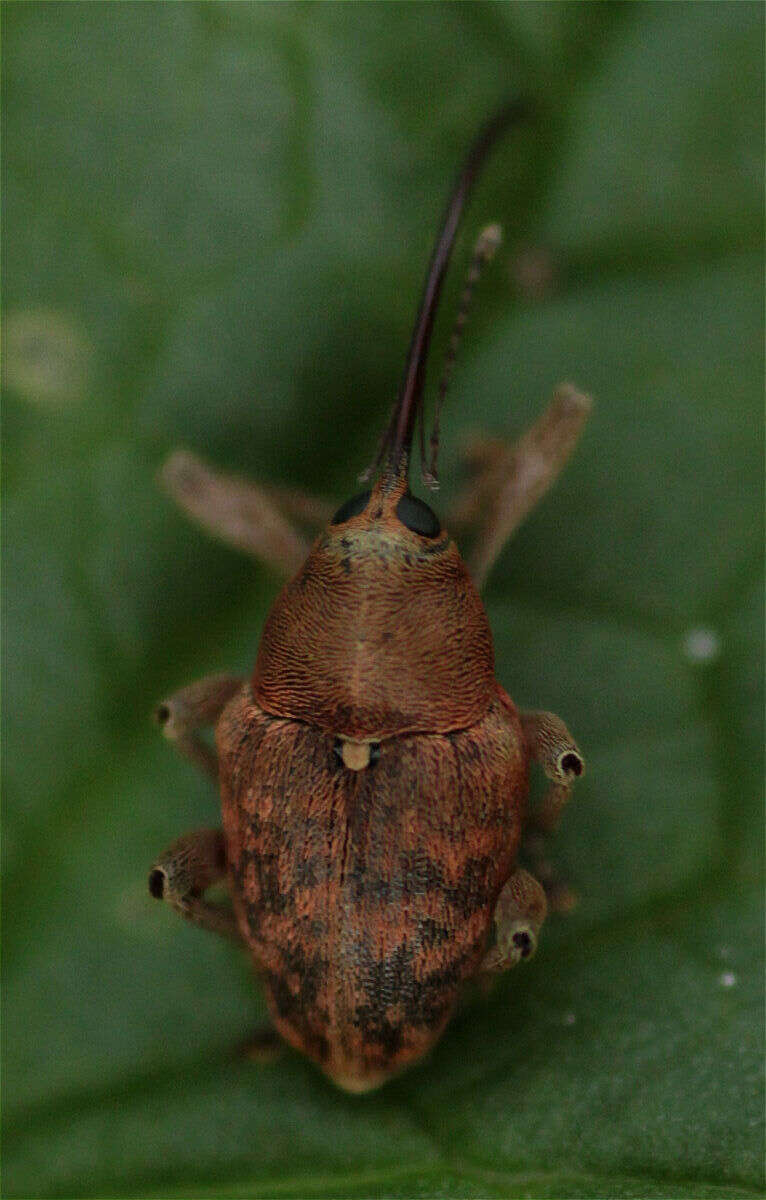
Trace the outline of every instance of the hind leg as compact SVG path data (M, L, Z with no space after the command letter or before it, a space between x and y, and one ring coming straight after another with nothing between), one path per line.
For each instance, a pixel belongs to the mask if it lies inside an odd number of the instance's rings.
M539 933L547 913L546 893L540 883L529 872L519 867L511 876L499 895L494 914L494 943L485 955L480 968L480 972L492 974L507 970L533 955L537 947Z

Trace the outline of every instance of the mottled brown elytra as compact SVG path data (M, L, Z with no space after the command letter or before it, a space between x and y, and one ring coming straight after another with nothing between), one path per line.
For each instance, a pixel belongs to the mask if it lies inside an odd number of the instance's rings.
M505 107L479 131L452 193L432 257L397 403L377 456L370 488L332 512L323 502L293 491L262 487L214 472L190 452L175 452L163 467L162 483L184 510L211 532L291 575L266 622L251 678L218 675L181 690L160 705L156 714L166 736L220 783L223 828L198 830L176 841L150 870L149 891L198 924L244 942L253 957L277 1032L347 1091L366 1091L418 1059L439 1039L469 979L509 968L533 954L549 902L565 906L568 894L545 863L542 837L553 829L584 761L565 725L552 713L519 711L495 677L492 635L478 591L507 538L556 477L573 448L589 410L589 401L567 384L558 389L551 406L519 442L481 441L471 451L472 478L447 523L475 534L467 564L436 513L409 490L408 475L415 424L420 421L424 478L434 483L438 411L426 469L422 408L427 354L435 312L462 210L478 171L497 136L526 113L519 101ZM441 401L478 270L500 240L495 225L479 237L439 391ZM536 760L551 781L546 798L533 814L526 811L529 766ZM207 887L226 879L232 907L205 899ZM216 754L199 735L203 727L215 725ZM301 531L313 524L325 528L309 547ZM517 865L523 836L528 871Z

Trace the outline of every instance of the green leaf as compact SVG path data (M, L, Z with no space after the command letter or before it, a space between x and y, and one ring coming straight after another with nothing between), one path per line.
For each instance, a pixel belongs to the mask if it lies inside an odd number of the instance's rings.
M5 1194L9 1196L508 1197L733 1197L763 1194L762 657L762 6L755 4L483 4L15 5L5 9L6 124L5 369L6 672L4 1012ZM445 495L456 485L460 438L476 426L512 437L531 420L563 377L595 395L594 414L568 471L502 555L486 592L500 679L519 703L560 711L577 736L589 765L550 852L581 897L573 915L549 918L536 960L467 1004L428 1060L368 1098L343 1096L295 1053L257 1067L235 1053L266 1009L248 965L235 951L181 924L147 897L145 871L158 851L185 830L216 821L216 797L159 739L148 717L161 694L214 670L249 670L278 580L191 529L157 493L155 469L178 443L251 476L345 497L372 450L396 388L430 242L455 167L480 118L512 90L537 98L538 122L498 149L470 211L444 307L454 309L461 267L480 222L502 220L507 245L481 289L443 421ZM539 271L538 286L521 287L521 252Z

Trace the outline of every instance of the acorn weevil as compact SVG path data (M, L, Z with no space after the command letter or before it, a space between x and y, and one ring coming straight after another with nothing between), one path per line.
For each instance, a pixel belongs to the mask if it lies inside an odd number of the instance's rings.
M426 470L422 412L426 361L435 313L460 218L475 177L497 137L526 111L517 100L485 124L473 143L449 200L429 268L397 402L370 473L372 485L331 514L321 502L297 492L262 487L215 472L189 452L175 452L163 466L162 483L184 510L211 532L290 575L266 621L251 678L217 675L179 691L160 705L156 716L167 737L220 784L223 828L199 830L177 840L150 870L149 891L197 924L245 943L261 976L274 1026L283 1039L310 1057L340 1088L366 1092L422 1057L444 1030L468 980L505 970L533 954L550 901L563 902L545 863L540 834L553 830L584 760L562 720L548 712L519 710L495 678L492 636L479 591L506 540L555 479L573 448L588 413L589 401L568 384L559 388L549 409L513 447L497 441L478 443L472 458L474 476L447 524L475 533L467 564L431 507L411 493L407 479L417 421L425 481L434 483L439 420L435 415L431 464ZM497 227L480 236L451 342L447 376L479 268L497 243ZM536 810L526 812L529 766L536 760L551 782ZM232 907L205 897L210 885L226 880ZM299 527L325 526L309 547ZM206 726L215 726L215 752L200 735ZM523 834L526 866L517 865Z

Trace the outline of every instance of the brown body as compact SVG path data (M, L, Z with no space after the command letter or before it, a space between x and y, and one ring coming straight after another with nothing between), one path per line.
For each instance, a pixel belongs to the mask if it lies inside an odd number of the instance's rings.
M303 567L277 598L265 625L253 676L253 693L267 712L309 722L338 737L375 742L411 731L446 733L476 724L487 711L494 695L494 661L491 635L484 607L454 542L442 530L431 539L408 530L396 516L396 504L407 486L402 479L392 490L376 489L363 513L320 534Z
M440 1034L453 1011L463 982L475 973L485 951L497 897L513 866L519 841L527 770L518 715L498 697L475 727L446 735L409 734L382 742L376 766L358 772L344 767L335 750L333 737L312 724L269 716L254 703L249 686L229 704L218 725L223 814L232 893L240 926L262 977L274 1025L287 1041L313 1058L335 1081L350 1090L366 1090L422 1055Z
M482 161L499 134L527 111L512 103L484 126L472 146L449 203L431 262L398 400L378 456L376 484L341 508L309 549L269 491L212 472L190 454L174 455L165 468L165 484L184 508L216 534L293 573L267 618L251 680L217 675L182 690L160 705L157 714L167 736L220 784L223 829L196 830L175 842L149 872L149 892L202 926L245 942L259 971L277 1032L349 1091L367 1091L422 1056L442 1033L466 981L479 973L505 970L533 954L548 905L542 884L516 863L524 827L529 763L538 759L553 784L535 819L550 832L584 764L564 724L550 712L519 712L495 679L492 638L478 590L506 538L557 474L576 441L589 404L571 388L561 388L549 411L516 447L484 447L486 514L477 535L470 573L435 513L409 492L407 479L415 423L422 404L427 351L438 299L464 201ZM279 499L301 519L312 519L323 506L309 497L282 493ZM498 234L495 229L480 237L465 296ZM226 876L233 908L210 903L204 891ZM526 859L551 883L549 865L528 846ZM217 755L198 734L215 723ZM434 470L438 419L431 438Z
M363 512L321 534L303 568L279 597L267 623L252 683L228 704L217 727L223 817L232 892L240 928L261 973L277 1030L344 1086L357 1090L372 1086L422 1054L444 1029L466 979L474 974L485 952L497 898L516 860L527 784L527 757L518 713L494 682L491 638L483 606L453 542L441 530L430 539L405 528L395 513L406 482L375 488ZM341 739L372 743L375 750L363 770L346 767L339 746Z

